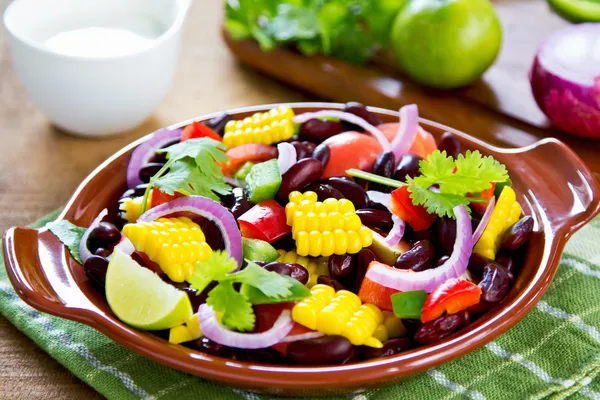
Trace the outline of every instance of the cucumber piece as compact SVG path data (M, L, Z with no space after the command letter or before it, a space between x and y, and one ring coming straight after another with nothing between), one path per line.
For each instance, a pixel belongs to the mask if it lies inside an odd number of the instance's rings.
M280 255L275 248L268 243L264 241L257 239L251 239L242 237L243 256L245 260L256 261L263 261L268 263L274 261L278 259Z
M250 170L246 177L246 183L250 201L255 204L267 199L273 199L277 192L282 181L282 178L276 158L268 161L254 165Z

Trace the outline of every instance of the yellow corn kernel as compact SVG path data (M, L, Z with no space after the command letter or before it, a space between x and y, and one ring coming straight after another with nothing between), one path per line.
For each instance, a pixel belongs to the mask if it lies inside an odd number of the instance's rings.
M362 247L370 247L373 242L373 232L372 230L362 225L358 232L361 239Z
M331 213L334 212L339 212L340 208L338 200L333 198L329 198L324 200L323 203L325 205L327 212Z
M301 192L297 191L294 191L290 193L288 197L290 203L297 203L301 202L304 198L304 196ZM310 192L305 192L308 193Z
M309 233L309 255L313 257L316 257L320 255L322 251L322 245L323 243L322 236L321 232L317 231L318 230L314 230Z
M317 284L311 288L311 296L301 301L294 306L292 310L292 317L294 321L311 329L315 330L317 326L317 316L321 310L329 304L335 295L335 291L332 287L325 285Z
M290 139L294 133L294 123L292 119L295 116L293 110L287 105L272 109L265 113L256 113L249 117L236 121L229 121L225 126L225 132L223 138L224 145L230 148L244 144L251 143L256 143L269 145Z
M326 231L322 233L322 240L321 255L325 257L328 257L334 254L335 248L335 239L334 234L330 231Z
M212 250L205 240L205 236L199 226L188 218L184 217L178 218L161 218L151 222L128 224L123 228L123 233L132 243L137 250L145 253L152 261L156 262L173 282L182 282L195 273L196 263L207 259L210 255Z
M361 250L363 246L362 245L361 239L357 231L350 230L346 232L347 236L347 248L346 253L353 254L357 253Z
M121 215L127 222L131 223L135 222L139 218L141 214L141 210L142 206L143 196L132 198L127 198L123 200L119 206L119 210L121 211ZM150 208L151 200L151 191L148 196L146 209Z
M505 186L502 191L488 223L488 224L474 248L474 252L490 259L494 260L503 235L508 228L518 220L521 212L521 208L519 204L516 200L516 195L513 189L509 186Z
M356 294L345 290L334 292L332 288L328 286L318 284L312 287L310 296L296 304L292 310L292 317L294 321L309 328L317 330L328 335L340 335L346 337L353 345L365 345L378 348L382 348L382 339L387 340L387 328L384 324L384 316L381 310L373 304L363 304Z
M387 332L389 338L394 338L406 335L407 331L403 324L401 320L395 316L392 312L387 311L383 311L383 324L386 328Z

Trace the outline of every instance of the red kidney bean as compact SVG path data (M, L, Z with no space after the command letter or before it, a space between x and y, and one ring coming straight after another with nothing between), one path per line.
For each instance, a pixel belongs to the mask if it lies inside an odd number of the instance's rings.
M453 250L454 245L456 238L456 222L454 219L447 217L443 217L438 219L436 226L437 236L438 241L446 253L447 254L451 254Z
M320 143L329 138L340 133L344 130L342 123L335 121L326 121L318 119L311 119L301 124L299 131L299 135L302 139L316 143Z
M317 365L342 364L346 362L354 356L354 346L345 338L341 336L326 336L314 339L301 340L293 342L288 346L287 353L296 363L306 365Z
M328 262L328 267L329 273L331 277L337 280L341 280L350 276L353 271L355 266L354 259L353 255L347 254L342 255L333 255L329 257Z
M90 233L86 244L89 250L93 253L100 248L110 248L121 239L121 233L117 227L113 224L108 222L100 222L98 226L93 229Z
M318 160L311 158L307 158L302 160L301 160L292 166L282 177L282 182L277 193L277 197L281 199L287 199L291 192L302 189L305 186L319 179L323 172L323 164Z
M419 328L415 334L414 339L417 343L424 345L434 343L450 335L469 323L470 319L469 314L464 311L458 312L460 313L449 315L444 315L432 321L425 323Z
M112 253L112 251L111 250L102 248L98 248L94 253L94 255L99 256L104 258L108 258Z
M438 259L434 265L434 268L436 268L444 264L450 257L446 255L444 255Z
M194 349L208 354L217 356L226 357L230 355L232 349L226 346L220 344L209 339L205 337L202 337L198 339L184 344Z
M346 288L343 284L336 280L326 275L320 275L317 279L317 283L327 285L332 287L337 291L342 290L346 290Z
M374 173L381 176L385 177L390 178L394 175L395 163L395 156L393 152L387 151L388 152L383 152L379 154L375 161L374 166Z
M289 276L299 281L300 283L305 284L307 283L309 278L309 274L307 270L302 266L298 264L292 263L271 262L264 266L265 269L269 271L275 272L280 275Z
M141 168L139 172L139 176L140 180L144 183L149 183L150 179L165 165L162 163L158 163L150 162L145 165Z
M445 132L440 138L438 142L438 149L441 151L446 151L446 153L456 159L461 152L461 144L456 135L449 132Z
M472 253L470 257L468 265L468 269L476 278L481 279L483 275L483 271L485 266L493 262L493 261L487 258L476 253Z
M394 268L403 269L411 269L416 272L423 271L431 268L435 259L436 253L435 249L428 240L423 240L417 242L406 252L399 257L394 265Z
M410 349L414 347L414 343L410 338L404 337L390 339L384 343L382 348L376 348L365 346L361 346L360 350L364 359L370 359L391 356L402 352Z
M196 312L201 304L205 303L208 293L206 293L203 297L202 294L196 295L197 291L188 286L182 286L177 288L187 294L192 306L192 311ZM213 286L209 291L212 290Z
M507 295L510 289L511 282L513 278L506 268L494 262L491 262L486 265L483 270L483 276L482 280L478 285L482 292L481 297L481 301L494 304L502 301Z
M249 201L245 191L241 188L235 188L231 191L234 197L234 202L231 208L232 213L236 219L238 218L252 207L252 205Z
M294 147L296 151L296 157L298 161L307 157L307 152L304 145L301 142L297 141L292 141L291 143Z
M194 220L200 227L205 237L206 242L210 247L213 251L218 250L225 250L225 243L221 231L216 224L216 223L206 218L202 218L199 220Z
M512 257L508 254L503 252L501 252L496 255L495 261L499 264L504 267L514 276L518 273L519 267Z
M307 156L311 157L313 154L317 146L316 144L309 141L303 141L302 144L307 153Z
M383 205L384 204L379 203L369 200L367 207L369 209L374 209L380 211L384 211L389 212L388 208Z
M274 350L269 348L259 349L236 349L234 348L230 357L235 360L245 361L249 361L255 363L278 364L285 364L288 360L280 353Z
M510 251L514 251L518 249L524 245L528 240L530 235L533 230L534 222L533 218L530 216L525 216L513 225L505 234L501 245L501 249Z
M417 330L421 327L422 323L419 319L401 319L401 321L404 326L409 334L409 335L414 336Z
M314 182L304 188L303 191L312 191L316 193L319 201L323 201L328 198L333 198L340 199L344 198L343 194L338 190L328 184L316 182Z
M354 292L358 292L368 268L372 261L376 261L376 256L372 251L367 248L363 248L356 256L356 269L354 287Z
M419 163L422 159L420 156L410 153L402 155L398 163L397 169L395 173L395 179L404 182L406 181L406 177L407 175L412 178L414 178L420 175Z
M225 113L222 113L216 117L202 123L214 131L220 134L224 134L224 128L227 123L233 119L229 114Z
M322 143L316 147L313 153L312 152L312 157L318 160L322 163L325 168L326 166L329 161L331 153L330 149L327 145Z
M386 209L385 211L369 208L366 208L355 211L361 220L362 224L370 228L375 227L379 228L383 230L387 230L391 229L393 225L392 216L390 212Z
M355 182L349 179L340 177L331 177L323 181L332 186L338 190L343 194L345 198L351 201L354 205L355 209L359 209L366 208L369 201L365 189Z
M105 284L108 265L108 260L102 256L93 255L84 262L83 268L86 275L90 281L92 285L99 289L103 292Z
M344 111L355 115L366 120L370 124L376 126L384 123L380 116L367 110L366 106L360 103L356 102L349 102L345 104ZM362 131L363 129L350 124L353 128L351 129L355 130Z

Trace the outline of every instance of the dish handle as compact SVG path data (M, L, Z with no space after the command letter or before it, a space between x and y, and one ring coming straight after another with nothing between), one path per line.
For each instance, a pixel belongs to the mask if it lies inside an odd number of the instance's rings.
M538 215L543 215L543 220L537 222L546 224L560 237L567 238L576 231L600 213L600 186L593 173L572 149L557 139L547 138L523 148L503 151L504 155L511 158L512 176L514 180L520 181L520 187L525 188L523 194L529 207L539 210Z
M82 321L87 319L84 314L80 314L82 318L73 318L73 308L85 308L86 303L91 305L84 295L75 284L69 271L64 248L61 242L50 232L46 229L34 229L18 227L13 227L6 232L3 239L3 247L5 258L5 266L9 278L17 294L28 304L41 311L56 315ZM69 304L78 305L70 308Z

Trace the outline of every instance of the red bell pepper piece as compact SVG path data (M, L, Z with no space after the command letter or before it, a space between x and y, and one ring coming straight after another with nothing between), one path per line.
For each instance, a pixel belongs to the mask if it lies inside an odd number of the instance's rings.
M276 147L260 144L250 143L238 146L237 146L228 150L226 154L228 161L219 165L225 175L230 175L236 172L242 165L248 161L251 161L256 163L270 160L278 157L278 152Z
M479 196L475 196L471 194L468 194L468 197L475 197L486 200L484 202L473 202L469 205L481 215L485 213L490 200L494 195L496 184L495 182L491 182L491 187L488 189L482 192Z
M182 133L181 142L185 141L189 139L192 139L206 137L219 141L222 141L222 137L216 132L210 128L203 124L198 122L191 122L193 123L185 127Z
M166 203L181 197L185 197L184 193L174 192L174 196L169 194L161 191L157 188L152 188L151 197L151 201L150 208L153 208L159 205Z
M363 303L370 303L375 305L382 310L393 311L393 308L391 298L392 295L399 292L398 290L386 287L365 277L362 281L358 294L359 297ZM370 269L375 264L381 264L374 260L369 266Z
M287 225L286 220L285 209L274 200L268 199L257 204L238 218L241 232L243 237L262 240L271 243L291 233L291 228Z
M424 207L419 205L414 205L410 196L407 186L402 186L391 193L391 211L411 226L415 232L429 229L436 219L437 215L428 213Z
M446 281L428 295L423 306L420 320L424 323L435 320L446 312L448 314L454 314L480 302L481 290L475 283L459 278L455 278Z

